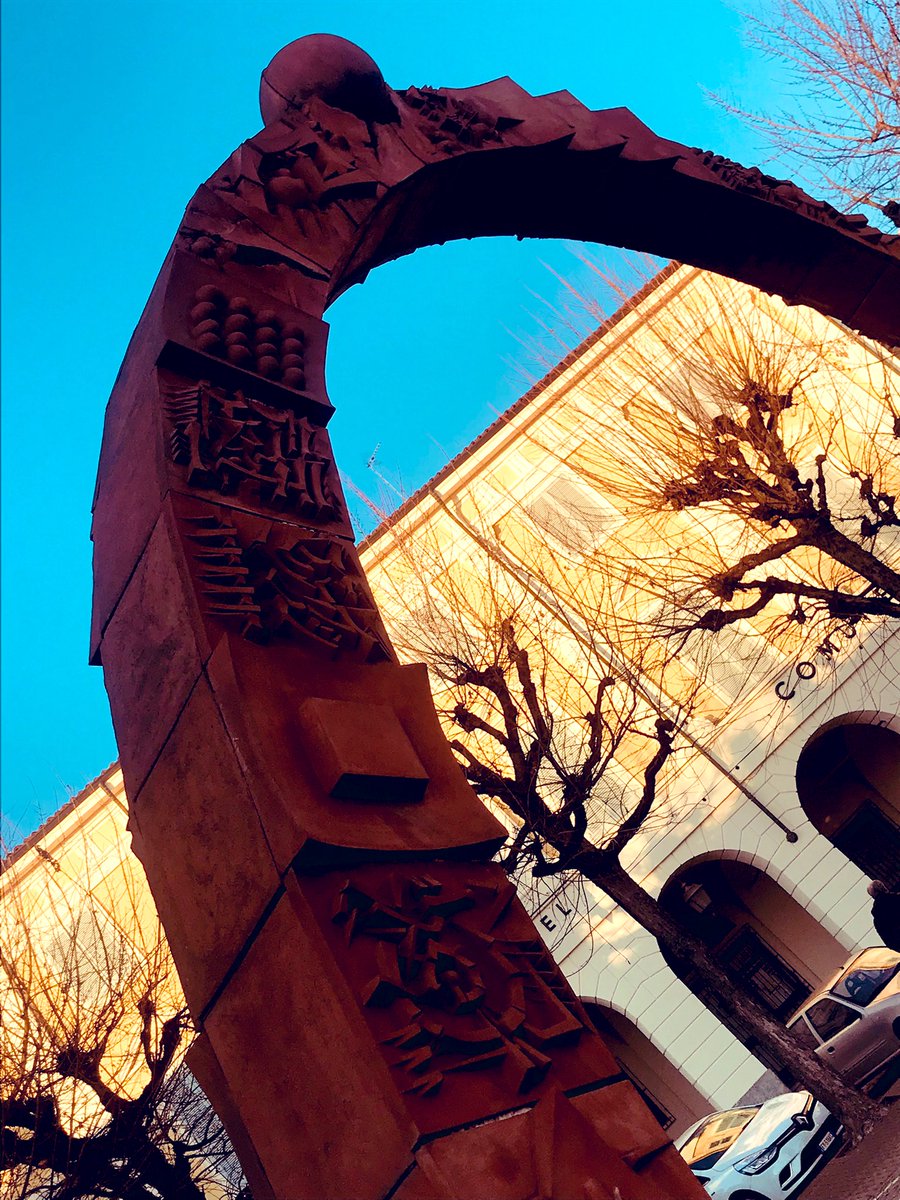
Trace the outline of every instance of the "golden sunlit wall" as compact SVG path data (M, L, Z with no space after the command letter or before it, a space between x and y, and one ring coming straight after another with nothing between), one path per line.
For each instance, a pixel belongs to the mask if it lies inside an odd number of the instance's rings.
M775 394L794 388L780 428L784 443L807 474L827 453L831 504L850 508L859 499L850 470L870 472L885 493L900 490L894 430L899 363L884 350L820 316L691 268L670 269L565 361L363 544L364 564L391 636L408 659L491 661L498 627L510 620L537 676L561 758L579 759L586 734L582 716L606 678L612 728L623 730L591 820L600 841L634 805L647 755L646 731L661 712L681 721L686 739L663 773L658 811L629 847L624 865L654 895L685 863L718 854L765 872L817 922L843 954L872 939L863 873L810 824L796 795L796 762L815 731L851 716L885 726L900 709L897 638L877 620L849 629L839 622L791 620L791 601L784 597L713 636L681 629L685 612L702 613L711 601L704 584L740 556L757 553L785 531L747 522L713 503L692 511L659 504L659 488L710 451L711 421L742 413L728 382L743 374ZM130 853L122 775L115 764L8 859L0 888L4 908L3 1049L7 1064L23 1054L24 996L59 1042L78 1012L102 1012L114 990L132 991L153 975L160 1014L177 1011L183 1001L141 869ZM734 1104L752 1086L763 1068L668 971L653 940L603 895L581 885L575 895L549 882L525 897L574 987L667 1058L692 1092L720 1104ZM111 1086L133 1095L143 1079L137 1023L125 1017L107 1044L102 1067ZM785 559L788 579L859 590L855 574L807 546ZM451 737L458 737L447 670L432 672L436 703ZM88 1098L73 1087L64 1098L73 1123L94 1120ZM884 534L882 558L898 567L900 537ZM475 731L470 746L488 760L497 748Z

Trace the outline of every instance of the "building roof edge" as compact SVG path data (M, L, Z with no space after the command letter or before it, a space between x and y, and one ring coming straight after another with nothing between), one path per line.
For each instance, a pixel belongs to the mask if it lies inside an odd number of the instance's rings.
M0 875L2 875L27 853L47 837L57 825L73 812L91 795L99 789L109 790L106 785L111 776L121 769L119 760L115 760L76 794L68 800L21 842L12 848L9 853L0 859Z

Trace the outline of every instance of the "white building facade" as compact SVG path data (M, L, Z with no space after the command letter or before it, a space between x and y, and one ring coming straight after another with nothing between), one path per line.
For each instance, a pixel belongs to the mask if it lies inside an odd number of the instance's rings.
M871 923L867 883L878 876L900 886L900 629L875 621L833 632L827 643L771 644L748 627L713 649L705 676L705 699L686 727L693 738L669 776L667 797L678 817L668 828L640 834L628 847L622 862L636 881L706 936L718 956L783 1020L856 950L879 942ZM416 586L441 591L441 579L426 555L416 564L416 546L431 536L444 563L462 561L477 575L489 538L512 573L533 574L510 525L518 520L573 552L585 526L640 550L619 498L603 491L602 472L578 469L579 446L616 435L617 413L627 411L636 361L649 354L655 369L641 380L642 393L674 367L655 332L666 309L687 304L706 289L732 289L731 304L760 307L784 331L807 338L831 364L826 388L849 386L849 412L861 409L874 377L900 380L897 358L826 319L683 266L666 272L499 420L363 544L363 562L390 631L402 645ZM784 1089L758 1057L675 974L652 937L596 888L580 881L566 892L546 881L533 913L549 946L628 1070L674 1134L708 1110ZM578 633L580 605L569 611L566 584L548 598L570 640ZM572 552L568 564L588 575L598 564ZM567 527L554 529L553 516L569 506ZM745 641L756 647L751 660L741 648ZM893 563L898 540L887 541Z
M876 621L834 633L827 645L771 643L751 628L721 641L702 675L702 695L665 786L671 821L642 832L629 844L622 863L641 886L695 926L725 962L783 1019L856 949L877 943L865 886L877 876L900 886L900 628ZM598 540L641 557L648 534L602 487L602 472L586 477L579 456L585 444L617 446L633 395L651 388L658 392L677 365L677 347L659 336L663 315L726 286L738 307L763 306L767 319L816 343L828 361L829 388L839 379L864 408L876 370L900 384L900 363L887 352L828 321L688 267L668 268L362 544L362 560L390 631L402 645L402 626L415 618L416 596L439 587L433 558L416 552L430 538L444 558L477 573L490 538L504 570L516 571L576 654L579 639L597 634L583 629L584 596L599 568L587 552ZM666 962L655 940L602 892L581 882L562 889L550 878L526 896L543 936L619 1058L673 1136L701 1114L779 1087L738 1031L731 1031ZM126 809L121 773L115 764L13 855L7 883L46 868L46 861L88 855L93 876L114 898L117 880L143 878L127 850ZM554 544L564 562L557 586L529 575L523 538L538 546ZM653 373L635 386L637 363L653 360Z

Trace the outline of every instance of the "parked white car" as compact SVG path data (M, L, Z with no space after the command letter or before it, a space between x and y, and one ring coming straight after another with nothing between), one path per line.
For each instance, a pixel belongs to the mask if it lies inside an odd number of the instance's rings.
M879 1095L892 1086L900 1073L900 954L885 947L872 947L851 958L834 977L806 1001L788 1024L788 1029L801 1044L813 1050L856 1086L870 1087Z
M699 1181L714 1200L783 1200L797 1196L820 1168L838 1151L843 1139L843 1126L806 1090L778 1096L760 1105L747 1106L711 1114L696 1123L677 1139L675 1145Z

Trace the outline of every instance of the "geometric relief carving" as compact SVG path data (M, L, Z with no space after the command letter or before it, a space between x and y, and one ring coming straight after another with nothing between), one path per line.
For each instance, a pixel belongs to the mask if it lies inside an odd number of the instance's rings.
M238 526L240 518L234 513L234 522L215 514L186 518L186 531L208 616L236 622L243 636L261 643L275 638L311 641L337 655L345 653L369 662L388 661L391 656L373 603L349 545L329 538L301 538L284 547L285 530L275 528L266 541L256 540L244 546Z
M504 937L502 925L516 892L511 882L445 884L425 874L394 878L394 895L386 902L348 881L340 890L332 920L344 927L348 944L368 942L373 974L360 995L365 1007L386 1009L393 1029L383 1041L397 1053L393 1065L411 1078L404 1091L429 1096L436 1094L449 1074L500 1069L520 1094L537 1087L551 1067L555 1048L575 1043L586 1030L562 976L537 936Z
M191 336L199 349L269 379L278 381L295 390L303 390L306 384L304 361L306 335L302 327L295 323L285 323L274 310L266 309L257 310L247 298L240 296L229 297L216 285L206 284L195 292L190 313Z
M165 388L167 414L171 423L170 450L173 461L187 468L187 482L192 486L217 490L223 494L238 494L276 508L292 510L305 518L324 522L336 519L341 506L334 489L334 473L324 430L290 410L273 407L238 390L230 390L202 381L182 387Z
M733 189L796 211L812 219L839 227L870 241L889 245L900 240L894 235L888 235L870 225L862 213L847 214L841 212L825 201L816 200L789 180L782 180L764 173L755 167L747 167L713 152L695 149L702 164L715 173L722 181Z
M282 204L293 212L302 228L306 227L303 215L305 210L323 209L339 200L372 199L377 194L378 183L362 160L360 148L353 148L348 138L325 127L323 123L313 118L309 106L304 106L304 112L309 116L314 136L283 150L263 154L259 166L259 177L265 189L266 199L271 211L276 211Z
M348 239L371 212L378 192L385 189L374 145L375 133L361 121L312 97L307 102L288 110L281 121L262 130L208 182L213 192L250 220L242 222L234 236L264 252L266 262L283 261L312 279L326 280ZM383 125L376 136L379 146L388 138L397 141ZM218 248L204 243L193 248L208 255ZM290 257L285 259L278 248L290 245ZM417 161L409 154L410 165Z
M459 99L427 87L417 88L413 87L400 94L407 104L415 110L422 121L421 132L437 147L447 153L461 152L467 149L479 149L488 144L502 144L504 132L522 123L520 119L490 115Z
M200 580L205 610L210 616L239 621L244 635L255 639L262 631L261 608L255 599L255 589L250 579L250 572L234 526L214 516L188 518L187 537L192 544L191 550Z
M254 558L261 580L257 593L261 597L267 629L275 635L290 636L294 633L317 642L334 651L352 653L368 662L387 661L391 659L374 605L350 548L336 539L301 539L287 549L278 549L271 553L262 546L254 547Z

